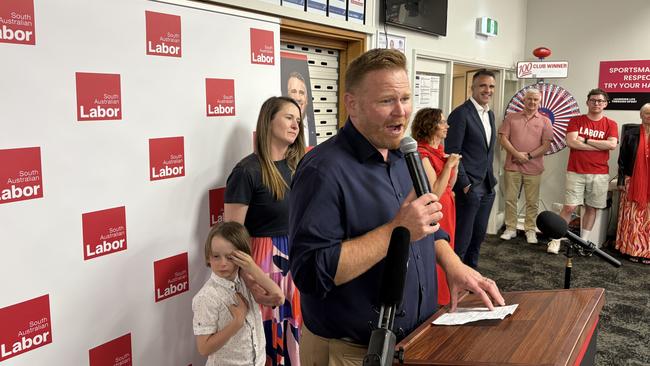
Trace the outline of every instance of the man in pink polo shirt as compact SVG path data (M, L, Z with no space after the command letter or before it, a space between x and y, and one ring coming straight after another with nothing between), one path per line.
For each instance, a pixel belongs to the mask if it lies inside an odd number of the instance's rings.
M552 128L550 120L538 111L541 100L541 94L535 87L531 87L526 90L524 97L524 110L507 114L499 130L500 143L507 152L505 164L505 220L506 228L500 239L509 240L517 236L517 217L518 196L523 183L526 202L525 209L525 220L524 225L527 242L533 244L537 244L536 227L535 221L538 213L539 189L543 167L543 156L550 147L553 136Z

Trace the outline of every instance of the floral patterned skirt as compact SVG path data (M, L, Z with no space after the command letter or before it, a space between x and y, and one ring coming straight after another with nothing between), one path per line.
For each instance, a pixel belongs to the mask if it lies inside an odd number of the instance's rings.
M284 292L285 300L284 305L273 308L265 306L261 306L264 329L266 340L267 366L284 365L300 365L299 356L299 343L301 328L303 323L300 306L300 296L289 271L288 255L289 251L287 235L276 237L253 237L251 244L253 258L263 271L269 275Z

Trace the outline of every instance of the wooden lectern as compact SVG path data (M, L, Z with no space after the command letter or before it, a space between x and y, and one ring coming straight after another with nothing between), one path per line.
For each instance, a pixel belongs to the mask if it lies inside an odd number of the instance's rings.
M568 365L593 365L595 354L597 327L600 312L604 304L604 289L598 288L513 292L503 293L506 304L520 304L514 313L503 320L487 320L456 326L439 326L430 324L434 319L449 311L448 307L444 307L397 345L396 349L404 348L404 365ZM459 303L459 307L484 307L476 295L468 295Z

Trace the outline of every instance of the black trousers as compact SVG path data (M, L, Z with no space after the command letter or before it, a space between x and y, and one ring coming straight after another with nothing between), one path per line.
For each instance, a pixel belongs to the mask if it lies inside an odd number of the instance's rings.
M462 261L467 265L473 268L477 268L478 264L480 247L485 238L488 221L491 210L495 197L495 193L491 186L490 188L486 180L482 183L471 187L467 194L461 193L456 196L456 214L455 251Z

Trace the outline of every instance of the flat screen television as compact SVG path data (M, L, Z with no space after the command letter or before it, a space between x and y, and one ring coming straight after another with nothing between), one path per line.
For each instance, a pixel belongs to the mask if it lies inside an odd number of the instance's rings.
M447 16L448 0L382 0L384 7L384 20L386 24L402 27L430 34L446 36L447 30Z

